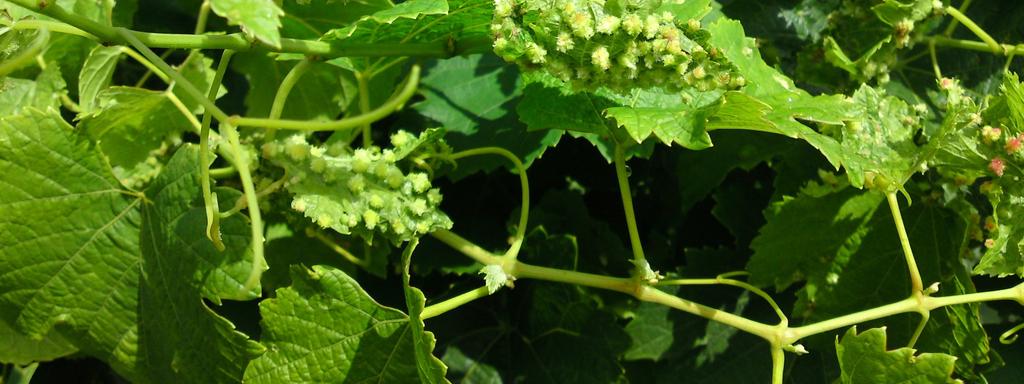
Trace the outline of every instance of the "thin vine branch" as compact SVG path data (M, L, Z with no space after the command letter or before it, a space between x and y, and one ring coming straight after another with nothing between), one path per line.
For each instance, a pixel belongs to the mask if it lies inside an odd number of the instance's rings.
M443 41L420 43L358 43L350 42L330 43L325 41L282 38L280 47L271 47L248 39L240 33L216 35L152 33L135 31L127 31L136 39L150 47L161 48L194 49L224 49L242 52L257 49L283 53L294 53L324 57L392 57L399 56L443 58L467 54L488 52L491 48L491 38L486 36L468 38L456 41ZM9 2L68 24L98 40L109 43L124 44L129 41L114 28L104 25L67 11L53 3L30 0L10 0ZM68 31L77 34L78 31Z
M886 197L887 201L893 216L894 221L908 268L913 294L920 294L924 289L922 280L909 240L904 224L898 203L896 192L887 192Z
M220 234L219 223L219 205L216 195L211 192L211 166L209 138L210 134L210 127L213 119L211 114L205 113L201 122L200 139L200 153L201 185L207 219L206 235L218 250L223 251L225 247ZM209 99L215 98L221 84L231 58L234 52L229 50L223 51L208 94ZM237 171L236 167L232 167L232 171Z
M625 162L624 149L622 145L616 145L614 153L614 161L618 185L622 201L633 255L634 271L634 277L641 279L646 279L647 272L651 269L645 258L637 226Z
M521 160L516 155L505 149L500 147L482 147L454 153L445 158L449 160L457 160L463 158L472 156L489 154L502 156L512 162L519 176L521 187L521 206L518 225L516 229L516 233L512 243L505 256L515 259L518 255L525 237L528 224L528 220L530 208L530 191L529 182L525 167Z

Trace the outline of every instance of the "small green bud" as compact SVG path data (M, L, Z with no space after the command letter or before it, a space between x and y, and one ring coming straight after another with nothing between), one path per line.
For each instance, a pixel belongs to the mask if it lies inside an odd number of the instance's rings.
M573 49L575 44L570 34L566 32L560 32L556 39L556 50L560 52L565 53Z
M527 57L532 63L537 64L541 64L545 62L545 56L547 55L547 51L544 48L533 42L528 42L526 48L526 53Z
M379 209L384 207L384 201L380 196L376 194L373 194L369 197L368 202L369 204L372 208Z
M380 217L375 211L371 210L366 210L363 214L363 220L365 224L366 228L371 230L375 228L379 221Z
M424 214L427 210L427 202L421 198L417 198L409 205L410 209L415 215L419 216Z
M635 36L641 33L644 29L643 22L640 17L635 14L628 14L622 22L622 26L625 31L631 36Z
M610 56L607 48L603 46L600 46L594 50L591 56L594 66L603 70L608 70L610 66Z
M598 33L608 34L612 34L618 31L621 22L619 18L611 15L607 15L602 18L598 24L597 29Z
M354 172L359 173L365 172L369 168L371 161L369 153L364 149L360 148L355 150L352 159L351 167Z
M657 35L660 28L660 24L657 16L653 15L648 15L644 22L644 36L649 39L653 39Z
M362 192L366 186L365 180L363 176L357 174L352 177L348 180L347 185L350 191L357 194Z
M422 193L428 190L431 186L430 181L427 175L423 173L414 173L409 176L409 180L412 182L414 190L418 193Z

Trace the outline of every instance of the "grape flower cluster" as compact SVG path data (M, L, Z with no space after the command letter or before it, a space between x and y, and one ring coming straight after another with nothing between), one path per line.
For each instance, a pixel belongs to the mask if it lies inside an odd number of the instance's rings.
M572 85L575 89L590 90L602 87L621 92L636 88L660 87L670 91L694 88L702 91L740 88L746 81L726 59L722 51L708 44L709 34L697 19L680 20L659 0L628 0L607 2L603 0L495 0L495 10L491 28L494 35L494 50L499 56L527 70L543 70Z
M375 235L380 235L397 244L439 229L451 228L452 222L439 208L442 198L439 189L434 188L427 173L419 172L403 172L398 162L414 150L410 147L424 144L415 135L401 131L390 137L394 148L382 149L376 146L354 149L310 145L302 135L296 135L263 145L263 156L285 169L290 177L285 187L294 195L291 204L293 210L300 212L322 228L330 228L342 234L357 234L372 242Z

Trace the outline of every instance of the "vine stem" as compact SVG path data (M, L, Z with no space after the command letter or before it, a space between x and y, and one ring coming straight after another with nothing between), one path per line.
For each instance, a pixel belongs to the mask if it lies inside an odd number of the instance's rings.
M339 42L334 43L325 41L282 38L280 47L273 47L251 41L240 33L218 35L176 34L127 31L134 37L150 47L186 49L225 49L243 52L258 49L284 53L294 53L324 57L390 57L403 56L444 58L464 54L489 52L491 48L491 39L487 37L468 38L457 41L441 41L425 43L361 43ZM9 0L9 2L27 9L53 18L70 25L102 41L121 44L127 41L117 28L104 25L65 10L53 2L45 2L34 0Z
M650 268L647 262L643 251L637 226L628 178L625 161L624 149L622 145L616 145L614 153L614 161L618 185L623 205L633 256L633 262L635 266L634 275L637 279L644 278Z
M952 16L957 21L966 27L987 45L993 53L1006 53L1002 46L1002 45L997 42L985 31L972 20L955 7L947 6L945 9L946 13Z
M397 110L414 95L419 83L420 68L417 64L411 68L408 78L400 91L386 102L377 108L367 113L352 117L331 121L316 121L260 118L254 118L235 116L229 118L225 116L226 122L235 126L263 127L267 128L297 130L302 131L334 131L351 129L380 120Z
M225 247L220 234L219 223L219 204L216 197L211 190L211 173L209 168L212 164L210 157L210 146L209 142L210 128L213 119L211 113L204 113L201 124L200 135L200 149L201 185L207 219L207 226L206 230L207 236L218 250L223 251ZM209 100L215 98L227 69L230 60L234 52L226 49L222 54L208 93Z
M279 119L283 112L284 107L293 88L302 77L311 68L312 63L308 58L304 58L291 68L279 86L273 100L268 118L271 119ZM276 132L275 128L269 128L265 134L268 139L273 140Z
M922 281L904 224L898 203L896 192L886 192L886 198L893 216L894 221L909 271L913 294L921 294L923 291L923 285Z
M515 259L518 255L525 237L528 224L528 220L530 208L530 190L528 178L525 167L521 160L513 153L501 147L482 147L454 153L445 157L450 160L456 160L467 157L486 154L497 155L504 157L512 162L519 176L521 187L521 207L518 224L515 236L512 243L505 256Z
M369 268L369 263L364 260L359 258L327 236L319 231L314 230L311 233L314 237L326 246L330 248L351 263L357 266L365 268Z
M785 354L782 345L778 345L774 342L771 346L772 368L772 384L783 384L785 361Z
M950 38L942 36L933 36L928 38L929 41L933 41L937 46L942 46L970 50L991 53L1006 55L1017 55L1024 54L1024 45L1020 45L1000 44L1001 50L994 53L990 46L983 42L968 40Z
M247 209L249 213L253 253L250 273L242 288L242 292L247 292L258 284L263 271L267 268L264 256L264 249L263 226L257 193L255 189L248 163L249 157L245 154L236 129L229 124L221 124L220 129L227 139L235 161L234 167L238 170L247 204Z
M777 304L772 297L762 290L748 283L742 281L726 278L721 275L711 279L668 279L659 281L656 285L715 285L717 284L738 287L749 291L764 299L772 308L780 320L780 324L784 325L788 324L788 319L782 310Z
M359 96L359 107L361 115L369 112L370 108L369 79L369 75L363 72L356 72L355 75L357 81ZM366 123L361 126L362 142L364 148L368 148L373 145L373 142L371 134L371 123Z
M910 297L893 303L798 327L768 325L723 311L686 300L641 283L634 279L606 276L532 265L494 255L469 241L447 230L439 230L431 235L467 256L483 264L495 264L502 265L507 274L519 278L544 280L585 286L621 292L632 295L640 300L661 304L725 324L762 338L775 345L784 347L810 336L902 313L929 311L946 306L992 301L1015 301L1024 306L1024 283L1006 289L941 297L919 295Z
M943 35L947 37L951 36L959 24L959 19L954 18L946 28L943 32ZM958 9L961 14L965 13L967 9L971 4L972 0L964 0Z
M472 301L481 298L488 296L490 294L487 286L483 286L461 294L441 302L425 307L420 315L422 319L427 319L438 316Z

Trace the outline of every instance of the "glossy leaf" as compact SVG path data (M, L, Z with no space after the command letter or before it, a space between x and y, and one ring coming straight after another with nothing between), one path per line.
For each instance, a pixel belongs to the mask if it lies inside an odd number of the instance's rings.
M860 333L856 333L856 327L852 327L836 344L837 351L842 369L841 383L951 383L956 382L950 378L953 368L955 357L949 355L934 353L915 354L915 350L909 348L887 349L885 328L873 328Z
M278 7L276 2L269 0L210 0L211 9L216 14L227 19L232 25L239 25L247 34L272 47L280 48L280 34L279 29L281 25L280 17L285 13Z

